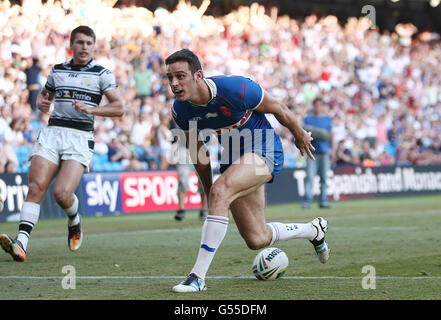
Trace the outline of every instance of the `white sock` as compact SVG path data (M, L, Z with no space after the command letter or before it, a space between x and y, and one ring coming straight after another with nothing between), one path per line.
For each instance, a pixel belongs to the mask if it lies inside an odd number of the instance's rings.
M302 224L296 223L292 223L286 224L278 222L267 223L271 228L273 233L272 240L270 246L280 241L283 241L291 239L301 238L305 239L312 240L317 236L317 232L311 223Z
M200 279L205 279L206 274L211 263L217 250L224 238L228 228L229 218L227 217L208 215L205 221L202 229L201 242L197 259L191 273L195 273Z
M39 218L40 210L40 204L25 201L21 209L20 214L20 218L19 229L17 237L17 241L19 241L25 251L27 247L31 232L33 229Z
M68 226L70 227L76 225L80 222L80 218L78 212L79 202L77 197L74 193L74 201L71 207L64 209L64 210L68 217Z

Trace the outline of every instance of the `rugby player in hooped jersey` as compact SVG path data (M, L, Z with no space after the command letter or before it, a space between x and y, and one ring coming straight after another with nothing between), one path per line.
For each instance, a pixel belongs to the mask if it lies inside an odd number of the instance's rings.
M218 76L205 78L198 57L189 49L182 49L169 56L166 60L167 75L170 87L176 98L172 108L172 113L176 123L184 133L193 163L208 196L208 204L209 212L202 229L201 242L196 262L185 280L172 288L176 292L194 292L206 290L205 278L212 260L226 233L229 222L229 209L241 235L250 249L257 250L284 240L299 238L307 239L312 243L321 263L326 263L329 257L329 249L325 240L327 221L320 217L308 223L266 223L264 187L266 183L271 183L283 167L283 150L280 139L265 117L264 113L272 113L279 122L290 130L295 138L295 144L302 156L308 156L314 160L311 134L300 127L290 110L267 93L260 85L248 78L239 76ZM236 145L238 148L227 148L228 154L222 154L220 171L222 175L213 183L210 162L203 158L208 153L198 133L208 129L215 131L222 145ZM241 135L231 135L232 132L244 133L245 129L249 134L253 143L241 141L237 144L230 141L224 144L223 139Z
M20 218L18 236L14 239L5 234L0 234L0 244L5 251L10 254L15 261L25 261L28 242L31 232L38 220L40 212L40 205L52 181L56 178L53 188L53 194L56 201L66 213L68 218L68 246L71 251L75 251L80 248L82 241L81 217L78 211L79 206L78 199L74 193L84 172L88 172L90 162L93 154L94 142L93 128L95 115L112 117L121 116L123 112L123 103L119 94L114 76L109 70L96 63L93 58L96 37L94 31L87 26L80 26L71 31L70 42L70 47L73 53L73 59L64 63L55 65L48 76L46 85L37 97L37 105L40 111L44 113L50 112L51 104L54 103L54 107L50 115L48 127L42 129L38 136L37 141L30 154L29 187L27 195L20 212ZM107 104L99 106L103 95L107 98Z

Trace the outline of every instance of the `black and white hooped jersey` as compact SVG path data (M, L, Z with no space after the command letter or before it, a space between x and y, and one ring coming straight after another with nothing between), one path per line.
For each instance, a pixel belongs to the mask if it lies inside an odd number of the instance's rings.
M99 106L103 95L106 91L117 88L116 80L111 71L100 65L92 59L86 65L82 66L74 65L72 60L59 64L54 65L48 76L45 86L46 90L55 94L54 108L50 116L49 125L67 127L87 131L93 131L94 123L94 115L76 111L72 103L75 100L83 101L87 106L95 107Z

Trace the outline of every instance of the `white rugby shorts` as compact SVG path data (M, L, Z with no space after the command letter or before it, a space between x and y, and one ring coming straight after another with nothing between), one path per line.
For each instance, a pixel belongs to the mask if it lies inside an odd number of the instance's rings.
M49 127L42 128L37 138L37 141L30 154L29 159L36 155L40 156L52 162L57 165L60 165L60 161L65 160L74 160L82 164L85 168L85 172L89 172L89 166L93 155L94 141L94 133L90 131L84 131L76 129L54 126L47 126Z

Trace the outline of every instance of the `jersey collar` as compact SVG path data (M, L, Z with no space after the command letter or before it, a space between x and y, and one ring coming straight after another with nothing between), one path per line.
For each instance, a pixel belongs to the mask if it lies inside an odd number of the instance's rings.
M215 98L217 94L217 89L216 85L213 80L207 78L203 78L203 79L206 83L210 91L211 97L207 104L201 105L197 105L192 103L192 105L199 107L207 107L214 98L215 100Z
M93 66L94 62L93 58L85 65L75 65L72 58L68 63L66 66L75 71L81 71L86 70Z
M217 95L217 89L216 85L213 80L206 78L204 78L204 79L208 86L210 90L211 95L211 99L210 100L207 104L209 104Z

